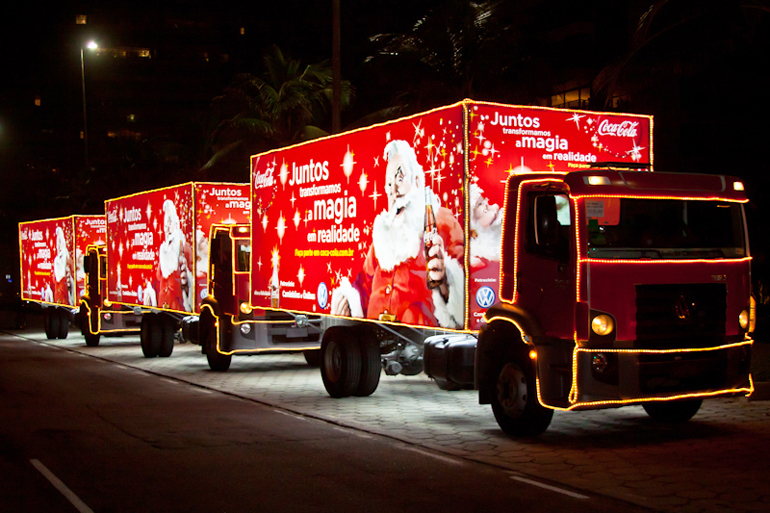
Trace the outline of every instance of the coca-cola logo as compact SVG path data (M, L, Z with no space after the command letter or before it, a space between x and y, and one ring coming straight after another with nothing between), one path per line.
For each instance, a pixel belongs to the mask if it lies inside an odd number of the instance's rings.
M257 172L255 169L254 176L254 188L259 189L271 187L274 185L275 180L273 174L273 169L268 169L263 172Z
M597 131L600 136L623 137L634 138L638 136L638 130L639 122L633 121L623 121L619 123L613 123L605 119L600 124Z

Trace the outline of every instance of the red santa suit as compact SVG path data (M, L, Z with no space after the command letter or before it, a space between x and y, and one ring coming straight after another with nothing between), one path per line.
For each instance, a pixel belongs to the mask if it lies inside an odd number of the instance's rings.
M185 255L185 259L189 263L191 251L188 244L185 243L181 233L174 236L170 239L163 242L160 249L160 264L157 271L158 290L156 290L158 306L162 308L178 311L192 311L190 302L192 298L190 292L194 286L191 274L187 268L182 271L180 267L180 254ZM182 282L182 272L187 275L188 292L183 291Z
M69 252L66 247L66 242L62 228L56 228L56 239L57 253L53 263L53 275L54 281L53 298L53 302L57 304L67 305L71 305L75 302L72 293L71 259Z
M444 242L445 264L449 296L446 301L438 289L428 289L426 281L427 275L425 255L421 238L414 241L403 241L408 256L404 259L402 248L394 248L378 238L380 215L375 221L373 229L373 241L362 270L352 284L341 286L342 291L347 297L352 316L383 320L394 320L406 323L427 326L440 326L450 328L462 328L464 320L464 273L462 265L464 242L462 227L447 208L439 208L436 212L436 221L438 233Z

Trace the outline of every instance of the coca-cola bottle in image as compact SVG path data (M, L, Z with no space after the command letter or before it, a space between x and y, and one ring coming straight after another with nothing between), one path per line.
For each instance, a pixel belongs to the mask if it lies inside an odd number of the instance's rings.
M432 191L429 187L425 187L425 203L424 226L424 246L426 266L426 284L429 289L437 288L441 284L441 280L431 280L429 263L431 259L430 250L433 245L433 236L437 234L437 228L435 215L433 206L434 198Z

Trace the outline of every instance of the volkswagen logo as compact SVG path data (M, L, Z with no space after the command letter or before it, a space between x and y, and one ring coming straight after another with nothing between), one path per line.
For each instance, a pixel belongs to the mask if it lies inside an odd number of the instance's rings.
M496 294L492 288L488 286L483 286L477 291L476 296L476 301L478 305L482 308L487 308L491 307L494 303L496 298Z

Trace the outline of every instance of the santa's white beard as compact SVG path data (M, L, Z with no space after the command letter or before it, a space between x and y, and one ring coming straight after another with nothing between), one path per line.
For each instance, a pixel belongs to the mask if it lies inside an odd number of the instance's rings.
M502 210L499 210L497 216L491 225L487 227L482 227L473 222L471 223L471 227L476 233L476 237L470 241L470 248L471 256L485 259L491 261L500 261L500 252L502 233L502 218L503 220Z
M410 258L416 258L423 247L424 219L425 211L424 188L413 187L408 194L397 199L391 207L377 216L373 228L373 245L378 262L384 270L389 271L399 264ZM400 208L404 209L397 217L396 214Z
M161 272L164 278L168 278L171 274L179 269L179 257L181 249L180 245L182 240L181 234L172 234L167 240L162 243L159 252L159 260Z
M65 276L67 268L67 262L69 255L67 251L63 250L64 251L59 251L54 259L53 266L54 271L55 281L61 281Z

